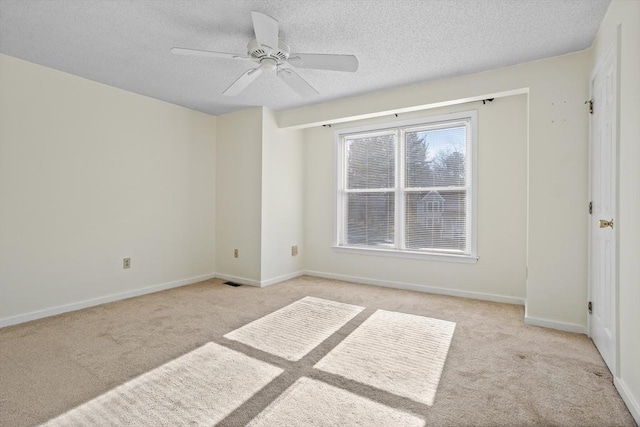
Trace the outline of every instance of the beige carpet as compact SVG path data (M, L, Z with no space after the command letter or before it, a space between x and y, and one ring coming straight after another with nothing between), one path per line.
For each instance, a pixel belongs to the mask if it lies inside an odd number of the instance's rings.
M226 338L240 342L260 350L294 361L299 360L316 347L364 309L363 307L312 297L306 297L267 315L225 335Z
M0 329L0 425L10 427L34 426L72 410L210 342L279 368L283 372L226 415L217 425L227 427L244 426L257 417L301 378L308 378L402 413L418 417L428 426L633 426L634 422L612 383L612 377L590 340L585 336L523 325L523 307L306 277L302 277L265 288L245 286L235 288L214 280L14 326ZM434 401L432 406L313 367L378 310L395 311L454 322L456 326ZM298 361L290 361L227 338L223 336L307 296L335 301L365 308Z
M378 310L337 346L315 365L316 368L431 406L434 400L455 327L455 323L426 317L382 310Z
M214 343L209 343L132 380L46 423L44 427L97 425L102 426L215 425L282 373L282 369ZM379 310L374 313L317 364L316 368L430 405L433 401L456 323L408 314ZM304 377L298 380L254 419L250 426L422 426L425 421L418 417L319 381ZM305 297L224 336L291 360L299 360L361 311L362 307L317 298Z
M424 420L416 416L373 401L322 382L303 377L298 380L251 422L248 427L307 426L321 427L358 426L366 427L379 426L419 427L424 425Z
M97 425L102 426L215 425L282 373L282 369L214 343L210 343L138 377L46 423L44 427ZM455 323L408 314L378 310L318 363L316 368L431 405L435 394L455 325ZM304 377L298 380L254 419L249 426L423 426L423 419L319 381ZM311 297L305 297L224 336L289 360L299 360L361 311L362 307Z
M281 369L213 343L209 343L183 356L126 383L50 421L42 426L48 427L79 426L176 426L180 425L209 426L216 424L281 373Z

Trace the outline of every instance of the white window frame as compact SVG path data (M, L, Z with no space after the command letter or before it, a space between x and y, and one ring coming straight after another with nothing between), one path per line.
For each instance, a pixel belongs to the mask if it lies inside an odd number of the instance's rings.
M339 129L334 132L334 159L335 169L334 201L335 205L334 222L334 251L338 252L421 259L452 262L473 263L478 261L477 245L477 110L468 111L381 124ZM404 249L404 209L405 191L404 187L405 173L405 149L404 132L424 126L433 129L439 126L448 127L453 123L469 123L467 128L466 165L466 176L471 178L466 183L467 218L470 223L470 230L466 237L467 249L465 253L435 249L425 250ZM395 187L395 247L356 245L345 244L346 214L344 207L346 198L345 184L346 180L346 159L344 138L356 134L374 133L392 131L396 132ZM420 189L413 188L409 191L419 191Z

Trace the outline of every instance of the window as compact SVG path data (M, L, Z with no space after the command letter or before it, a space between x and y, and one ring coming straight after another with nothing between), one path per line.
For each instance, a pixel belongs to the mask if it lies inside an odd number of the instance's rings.
M336 247L340 250L362 250L404 256L438 256L472 261L476 259L475 224L475 169L474 162L476 113L472 111L417 121L404 122L386 126L339 130L336 134L338 170Z

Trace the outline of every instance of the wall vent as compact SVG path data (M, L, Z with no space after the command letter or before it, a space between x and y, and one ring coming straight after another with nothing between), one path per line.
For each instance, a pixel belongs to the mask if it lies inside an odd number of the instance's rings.
M238 287L242 285L234 282L228 281L226 282L224 282L224 284L235 287Z

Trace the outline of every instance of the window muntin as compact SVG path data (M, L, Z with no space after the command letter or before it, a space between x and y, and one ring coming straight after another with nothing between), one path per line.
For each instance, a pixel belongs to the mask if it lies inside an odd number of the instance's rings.
M337 248L382 249L390 251L475 257L473 154L473 143L475 112L468 112L419 122L407 122L391 127L343 130L337 133L339 165L337 216Z

